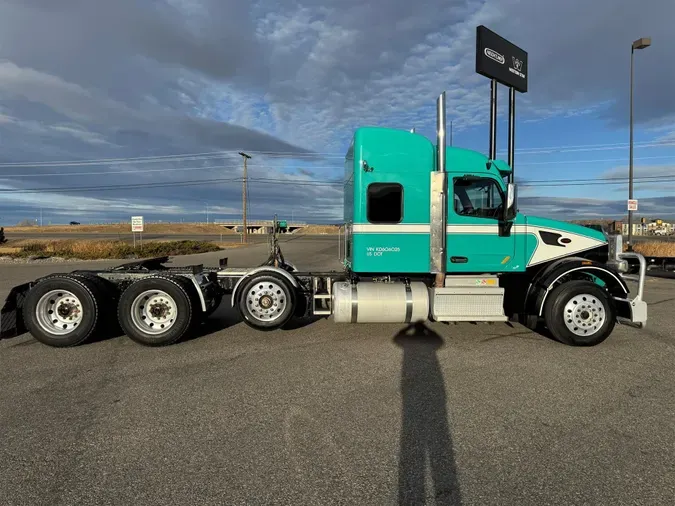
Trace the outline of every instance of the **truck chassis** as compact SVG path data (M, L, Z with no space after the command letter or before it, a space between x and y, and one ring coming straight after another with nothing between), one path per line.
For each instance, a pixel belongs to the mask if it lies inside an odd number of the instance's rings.
M264 331L282 327L292 318L333 317L337 323L407 323L420 320L449 321L507 321L513 317L533 329L543 323L559 341L571 345L596 345L611 333L615 322L642 327L646 321L646 305L642 299L647 264L641 255L615 251L615 265L627 271L627 260L638 262L638 276L620 274L609 265L583 258L564 258L528 275L450 275L442 287L435 287L434 275L358 275L348 271L301 272L284 260L274 230L270 243L270 257L263 264L253 268L229 268L226 258L221 259L219 269L196 265L184 267L167 267L168 257L153 258L126 263L105 270L78 270L46 276L11 289L0 315L0 338L10 338L29 332L36 340L53 347L77 346L97 335L119 328L134 341L147 346L170 345L188 335L218 308L227 295L246 325ZM623 277L638 281L638 294L629 300ZM592 281L593 274L608 281L603 289ZM461 299L461 311L452 310L452 301ZM467 300L475 300L473 310L466 308ZM562 311L569 313L571 319L561 320ZM583 338L593 328L592 339ZM561 306L561 298L566 297L567 306Z

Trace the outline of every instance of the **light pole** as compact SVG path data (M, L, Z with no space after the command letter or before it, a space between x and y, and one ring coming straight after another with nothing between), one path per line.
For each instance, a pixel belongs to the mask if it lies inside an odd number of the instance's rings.
M629 121L630 125L629 144L629 200L633 200L633 81L634 53L636 49L643 49L649 47L651 44L651 38L641 38L634 41L631 48L630 73L630 117ZM628 250L633 251L632 238L632 212L629 208L628 213Z
M247 243L247 192L246 186L247 184L247 160L253 157L243 152L238 152L244 159L243 182L242 192L243 220L243 242Z

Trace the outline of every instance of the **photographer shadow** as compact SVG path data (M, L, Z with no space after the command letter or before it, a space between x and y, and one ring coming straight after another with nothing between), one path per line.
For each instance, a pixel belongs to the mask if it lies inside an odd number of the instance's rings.
M448 420L446 390L437 352L443 345L443 339L423 323L419 322L410 325L398 333L392 341L403 350L402 374L401 378L402 418L399 461L399 505L422 504L455 505L462 504L451 433ZM431 482L430 490L426 491L427 471Z

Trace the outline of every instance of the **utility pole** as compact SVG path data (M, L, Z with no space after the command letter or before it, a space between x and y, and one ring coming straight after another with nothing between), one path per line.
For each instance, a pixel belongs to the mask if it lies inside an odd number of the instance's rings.
M629 122L629 200L633 200L633 79L634 53L636 49L643 49L651 45L651 38L641 38L633 41L631 48L630 69L630 73ZM628 251L633 251L632 233L633 221L632 211L628 208Z
M247 191L246 187L247 183L247 160L251 158L251 156L243 152L238 153L244 158L243 181L242 194L243 216L243 242L247 244Z

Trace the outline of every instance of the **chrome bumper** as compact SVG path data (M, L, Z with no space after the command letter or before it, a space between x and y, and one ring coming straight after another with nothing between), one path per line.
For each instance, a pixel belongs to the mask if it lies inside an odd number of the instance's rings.
M644 257L640 254L632 252L622 252L617 254L619 260L624 260L629 258L633 258L639 261L640 266L638 275L621 274L624 279L637 282L638 286L637 295L632 299L613 298L617 305L618 315L617 322L639 328L645 328L648 315L647 305L643 298L645 278L647 269L646 261Z

